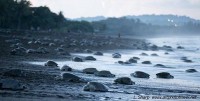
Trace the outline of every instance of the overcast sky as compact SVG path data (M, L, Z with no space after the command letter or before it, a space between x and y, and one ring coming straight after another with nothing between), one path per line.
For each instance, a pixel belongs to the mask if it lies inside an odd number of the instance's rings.
M71 18L88 17L99 16L114 17L112 16L118 17L126 15L132 15L153 14L169 14L182 15L186 15L196 19L200 19L200 0L30 0L32 4L32 6L48 6L52 11L57 13L60 11L62 11L66 18Z

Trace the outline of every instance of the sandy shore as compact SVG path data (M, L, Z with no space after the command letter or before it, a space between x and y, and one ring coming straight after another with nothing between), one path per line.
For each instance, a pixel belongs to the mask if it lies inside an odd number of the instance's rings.
M80 77L87 78L89 77L89 81L97 81L102 83L109 87L109 92L89 92L83 91L83 87L87 83L78 83L68 82L57 79L57 75L58 77L62 71L56 68L49 68L44 66L36 65L29 64L23 61L37 61L58 60L71 61L71 56L66 55L58 54L59 53L56 49L62 46L63 51L70 53L73 52L83 52L87 49L94 51L98 51L120 49L142 49L143 45L148 45L144 40L119 38L103 37L92 35L85 35L69 33L65 34L52 34L47 37L47 33L43 34L33 34L35 35L27 34L21 34L17 35L13 33L0 33L0 79L6 79L11 78L20 81L26 88L23 90L0 90L0 99L3 101L17 101L15 100L24 101L67 101L92 101L107 100L111 101L115 100L124 101L131 100L135 101L143 99L154 100L150 98L153 96L172 96L176 95L185 96L199 97L200 92L198 91L183 90L171 89L159 89L155 87L145 87L138 84L132 85L128 85L114 84L108 81L112 81L117 78L110 78L94 77L94 75L86 74L76 71L69 72ZM29 53L17 55L11 55L11 51L16 47L11 47L18 43L22 45L19 45L27 49L37 49L40 47L45 47L49 52L44 54L38 53L29 54ZM20 69L26 75L13 77L2 75L7 71L12 69ZM30 41L39 41L42 43L29 44ZM55 44L51 46L45 44L45 42L50 43ZM90 40L93 45L84 41ZM197 98L189 100L197 100ZM75 45L70 44L74 43Z

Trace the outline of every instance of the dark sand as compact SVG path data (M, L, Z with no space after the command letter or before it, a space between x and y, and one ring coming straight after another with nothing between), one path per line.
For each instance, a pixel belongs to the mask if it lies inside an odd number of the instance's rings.
M28 64L23 61L38 61L57 60L61 60L70 61L71 56L62 55L58 55L55 49L61 45L65 45L67 46L71 43L70 39L74 39L78 41L84 39L89 40L93 40L98 43L106 42L110 42L114 43L110 45L108 44L101 45L95 46L83 46L79 45L71 47L65 47L64 50L68 52L76 52L78 47L78 52L84 52L85 49L90 49L96 51L110 50L119 49L132 49L141 48L142 44L146 44L144 40L132 39L117 38L113 38L91 35L86 35L74 33L62 34L53 34L49 35L48 33L32 34L28 34L18 33L20 34L12 33L7 33L1 32L0 35L0 79L10 78L18 80L27 87L25 90L18 91L8 90L0 90L0 101L88 101L111 100L109 101L117 100L121 101L121 100L125 101L130 100L141 100L137 98L141 95L149 95L147 96L156 95L173 95L173 94L177 95L186 93L186 95L191 93L195 95L199 94L200 92L182 91L164 89L160 89L149 87L143 87L139 85L126 85L115 84L108 82L103 82L105 78L98 77L89 80L91 81L98 81L98 79L102 79L100 81L109 87L109 92L89 92L83 91L83 87L87 83L76 83L68 82L56 79L56 77L60 75L61 71L56 68L51 68L43 66ZM52 42L57 45L52 47L46 46L42 46L48 49L49 53L45 54L37 54L39 53L31 54L15 55L11 55L10 52L13 48L9 46L13 43L6 42L6 40L17 39L23 44L22 46L28 49L37 49L42 45L28 45L27 42L34 38L35 40L39 39L43 42ZM19 77L15 77L3 76L4 72L11 69L20 69L27 75ZM75 74L81 77L85 77L92 76L94 75L90 75L72 71L71 73ZM46 41L43 40L47 34L50 40ZM58 39L62 42L56 42L52 40ZM28 36L30 37L23 37Z

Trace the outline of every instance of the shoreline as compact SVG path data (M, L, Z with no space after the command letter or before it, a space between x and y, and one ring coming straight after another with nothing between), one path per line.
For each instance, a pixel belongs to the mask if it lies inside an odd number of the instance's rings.
M49 59L47 60L55 59L70 60L71 57L67 58L66 56L58 55L54 51L55 48L60 46L56 46L51 49L50 53L46 54L24 54L20 56L16 55L10 55L10 51L15 48L11 48L12 43L8 43L4 41L8 40L19 39L20 42L22 42L23 46L31 48L36 48L26 44L30 38L24 38L21 35L16 37L12 35L16 35L11 33L7 35L3 33L0 37L1 44L0 45L2 47L0 50L0 56L1 54L0 61L0 70L1 68L0 77L2 79L6 79L10 78L12 79L19 80L20 82L28 87L25 91L0 90L1 95L0 99L3 99L7 101L11 101L16 98L20 100L21 101L25 100L24 101L28 100L33 101L40 99L40 100L45 101L48 99L53 101L56 100L67 100L65 99L77 101L80 100L80 101L85 100L98 100L102 98L106 98L104 93L99 93L93 94L93 92L86 92L82 91L82 87L87 83L72 83L63 81L59 81L55 80L56 75L60 75L61 71L57 69L37 65L33 65L25 63L20 63L23 61L39 61ZM23 71L27 74L31 74L26 77L6 77L2 74L8 70L12 70L13 69L19 69ZM106 50L106 47L101 48L92 48L97 51L103 50ZM69 52L75 52L73 49L77 48L75 47L74 47L70 49L64 48ZM72 85L68 88L65 88L63 92L63 87L68 86L68 84ZM44 35L37 36L32 36L37 38L44 36ZM107 47L108 50L113 49L115 49L111 47ZM71 89L76 89L75 92L70 92L73 90ZM102 38L98 38L97 40L101 41ZM49 88L53 88L52 90L48 91ZM57 94L50 93L53 92L57 92ZM57 89L62 89L59 91L55 90ZM114 41L117 40L113 38L113 42ZM88 39L91 39L89 35ZM81 40L79 37L77 40ZM105 36L103 39L106 40ZM118 49L119 47L114 46ZM55 87L57 86L62 86L60 87ZM77 90L81 92L76 92ZM76 37L77 35L76 36L72 36L72 37ZM87 38L87 34L85 37ZM50 42L54 42L53 40ZM127 42L127 40L124 41Z
M0 90L0 95L1 93L0 99L3 99L7 101L11 101L16 98L22 101L26 101L28 100L33 101L37 101L38 99L42 101L52 101L56 100L60 101L64 100L77 101L88 100L86 101L106 100L110 101L117 100L121 101L122 100L140 100L133 98L139 96L149 96L153 95L162 96L174 94L183 94L184 97L184 93L194 95L200 95L200 91L183 90L171 89L167 89L151 87L144 87L140 84L130 85L113 84L113 82L108 82L105 80L112 81L117 78L110 78L96 77L89 74L85 74L81 72L73 71L68 73L76 74L81 77L86 78L92 81L96 81L101 82L109 87L109 91L104 93L105 92L89 92L83 91L83 87L87 83L74 83L63 81L57 80L56 78L62 71L56 68L49 68L44 66L31 64L23 63L23 61L59 60L64 60L66 61L71 60L71 56L75 55L68 56L58 55L55 50L59 45L52 48L50 46L50 52L46 54L27 54L20 56L10 55L11 48L9 47L11 44L5 42L5 40L12 39L14 38L11 35L6 38L0 36L1 46L1 50L0 65L1 63L0 70L1 68L0 77L2 79L9 78L18 80L27 87L25 90L21 91L4 90ZM101 51L112 50L121 48L124 49L136 49L136 47L140 47L140 44L147 44L143 41L122 39L120 43L117 39L113 38L112 41L116 42L114 47L106 46L101 46L102 50L98 48L100 47L90 49L97 51ZM21 77L11 77L3 76L4 72L12 69L19 69L23 71L26 75ZM31 48L39 47L41 45L35 46L30 46L26 44L30 39L18 37L23 44L23 46ZM69 49L65 48L68 53L75 52L75 48L80 47L78 46ZM118 47L117 44L121 44L125 46L131 46L129 47ZM90 37L85 36L86 40L90 40ZM98 38L94 41L99 41L103 38ZM50 42L56 43L52 39ZM83 38L79 38L77 40L79 41ZM84 52L84 49L83 49L80 53ZM131 45L136 43L136 46ZM107 38L103 39L104 42Z

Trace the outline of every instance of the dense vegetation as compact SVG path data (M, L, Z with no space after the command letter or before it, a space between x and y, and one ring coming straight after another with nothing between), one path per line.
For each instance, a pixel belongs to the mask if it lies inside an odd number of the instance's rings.
M39 28L44 29L60 27L63 23L64 21L64 17L60 11L59 15L56 14L51 12L48 7L30 7L31 3L29 1L23 0L18 1L16 0L0 0L1 7L0 10L0 24L1 28L15 28L22 29Z
M3 29L26 29L39 30L60 29L65 30L76 31L93 32L93 29L90 23L83 21L80 22L76 21L72 21L66 20L61 11L58 14L51 12L49 8L47 7L31 7L31 3L29 1L25 0L0 0L0 28Z

